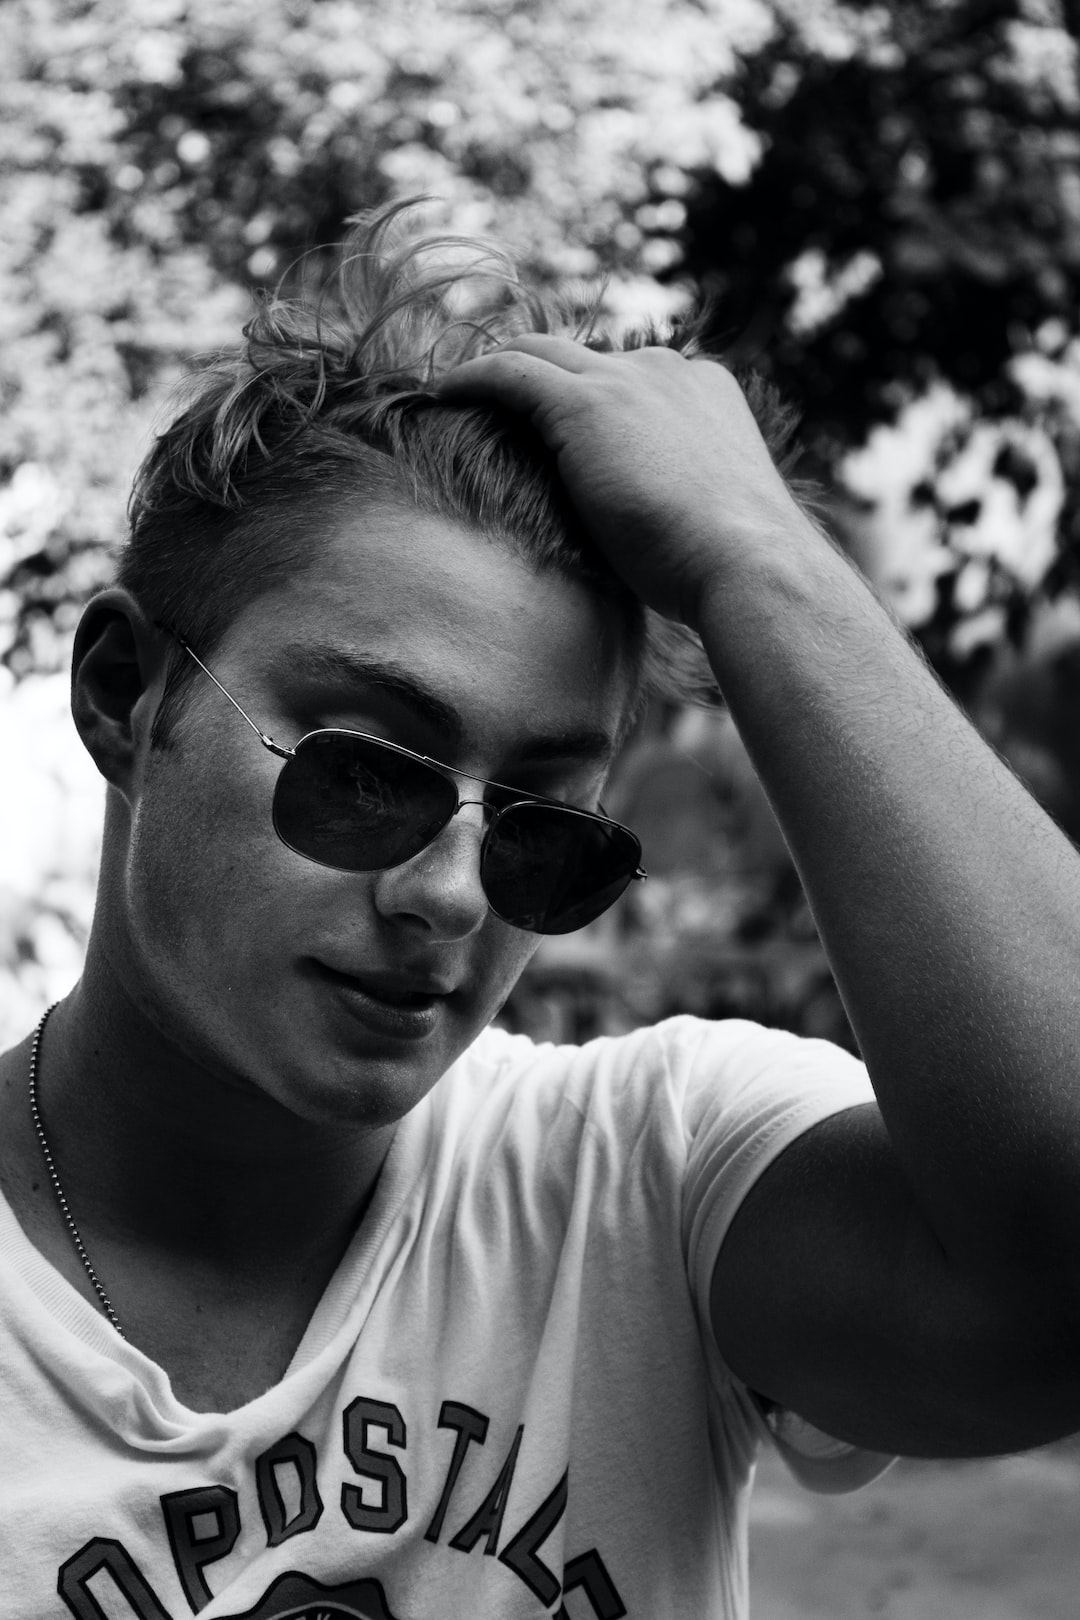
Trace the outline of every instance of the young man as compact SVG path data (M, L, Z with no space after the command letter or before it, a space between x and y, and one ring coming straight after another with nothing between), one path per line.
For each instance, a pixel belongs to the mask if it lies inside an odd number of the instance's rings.
M551 333L530 294L502 288L488 322L462 321L419 255L388 247L386 218L361 235L334 312L264 307L242 352L211 366L142 469L117 583L88 606L74 652L73 715L109 787L99 902L81 983L1 1065L0 1559L5 1611L23 1620L337 1617L685 1620L745 1613L745 1505L758 1439L770 1430L800 1475L825 1489L871 1478L890 1453L973 1455L1031 1446L1079 1425L1080 1003L1072 983L1080 933L1080 865L1072 848L968 726L865 586L790 494L740 390L722 366L655 345L611 353ZM488 1027L540 937L585 923L639 875L638 846L600 811L603 781L645 686L673 680L690 638L698 634L797 859L870 1072L828 1045L736 1023L682 1020L578 1049L541 1048Z

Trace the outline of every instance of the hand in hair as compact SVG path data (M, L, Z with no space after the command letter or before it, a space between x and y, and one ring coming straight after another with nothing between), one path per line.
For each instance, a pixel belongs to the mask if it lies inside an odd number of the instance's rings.
M568 338L536 333L522 336L450 370L436 384L438 395L448 401L496 405L527 417L556 456L559 476L581 520L610 563L648 607L697 629L708 591L723 583L728 567L748 551L769 547L771 538L795 530L823 543L806 511L797 502L775 465L739 383L723 365L699 355L696 362L665 346L601 353Z
M740 1207L713 1271L712 1324L724 1361L745 1384L832 1434L877 1451L965 1455L1022 1449L1080 1426L1080 1015L1075 966L1080 945L1080 863L1073 848L969 725L851 566L823 538L784 486L734 379L722 368L650 346L612 355L546 336L525 336L448 373L442 398L482 401L526 413L556 455L559 475L598 545L644 601L695 626L796 862L877 1095L878 1108L852 1109L803 1134L765 1172Z

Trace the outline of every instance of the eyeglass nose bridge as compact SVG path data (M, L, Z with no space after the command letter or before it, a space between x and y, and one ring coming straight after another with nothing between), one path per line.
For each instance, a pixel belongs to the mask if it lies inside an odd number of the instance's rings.
M506 812L527 801L527 796L517 798L508 792L506 803L498 804L487 798L476 799L460 797L460 788L457 804L443 823L421 848L407 859L415 859L438 842L461 810L470 806L478 807L482 813L479 848L479 866L482 885L486 857L489 851L489 842L492 834ZM425 762L435 766L441 775L457 787L457 778L448 767L437 765L432 761ZM469 781L481 782L485 780L462 773Z
M459 795L456 805L436 836L440 837L457 817L460 811L468 807L473 806L480 808L482 812L481 825L481 836L485 835L490 827L492 818L498 814L497 808L485 799L464 798Z
M484 846L493 819L498 815L498 808L483 798L466 798L461 795L458 779L450 769L430 760L424 760L426 764L454 788L457 797L454 805L432 830L430 825L423 843L406 855L396 864L406 864L431 850L442 838L461 810L475 805L483 811L479 835L481 860ZM467 780L475 781L480 779L471 777Z
M482 830L485 836L504 810L514 801L512 792L503 788L508 803L500 805L487 798L468 798L462 796L461 781L488 787L497 786L485 779L463 771L456 771L438 761L424 756L423 763L452 785L457 796L457 803L435 837L439 837L463 809L470 806L478 806L483 813Z

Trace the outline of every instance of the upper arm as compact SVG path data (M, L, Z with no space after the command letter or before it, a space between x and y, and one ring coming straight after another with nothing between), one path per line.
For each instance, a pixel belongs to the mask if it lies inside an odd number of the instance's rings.
M1051 1267L1040 1277L968 1277L954 1270L912 1200L877 1109L871 1104L834 1115L795 1139L763 1173L743 1201L723 1242L713 1273L709 1314L720 1351L730 1369L752 1390L796 1412L831 1435L874 1450L920 1455L975 1455L1022 1449L1080 1428L1080 1373L1055 1322L1054 1305L1064 1291L1055 1288Z

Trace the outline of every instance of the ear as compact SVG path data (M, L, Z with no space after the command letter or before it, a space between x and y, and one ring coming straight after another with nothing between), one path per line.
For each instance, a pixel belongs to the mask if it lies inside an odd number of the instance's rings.
M73 719L81 738L104 778L129 798L133 775L149 744L151 726L161 694L169 650L166 635L155 627L134 597L124 588L113 587L97 595L85 609L76 634L73 657L71 698Z

